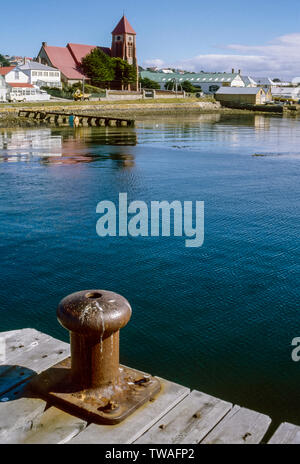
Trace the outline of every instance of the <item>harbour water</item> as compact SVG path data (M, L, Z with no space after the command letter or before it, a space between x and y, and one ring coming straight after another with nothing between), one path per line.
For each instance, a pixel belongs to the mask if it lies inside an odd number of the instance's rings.
M276 420L300 424L299 398L300 364L292 361L292 340L300 335L299 245L300 207L299 177L300 157L300 120L269 116L209 114L182 118L155 117L138 121L135 128L62 128L0 129L0 247L1 269L0 304L0 331L31 327L65 340L69 337L56 321L55 308L62 297L79 290L99 288L115 291L127 297L133 308L133 319L122 333L121 362L243 406L266 413ZM183 238L166 237L138 238L129 237L101 238L96 235L96 205L103 200L117 202L120 191L128 194L128 201L205 201L205 242L202 248L185 248Z

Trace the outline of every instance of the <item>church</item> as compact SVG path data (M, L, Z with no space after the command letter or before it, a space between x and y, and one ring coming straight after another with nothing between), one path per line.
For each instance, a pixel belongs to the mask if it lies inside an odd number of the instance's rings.
M120 90L138 90L138 69L136 47L136 33L125 16L123 16L115 28L112 32L112 43L111 48L80 44L68 43L66 47L62 47L50 46L44 41L37 57L37 61L43 64L59 69L61 73L62 81L69 85L84 81L88 82L88 78L81 72L81 65L82 59L94 49L99 48L105 53L111 57L122 58L135 67L137 71L137 82L133 84L129 84L126 89L124 86L119 85Z

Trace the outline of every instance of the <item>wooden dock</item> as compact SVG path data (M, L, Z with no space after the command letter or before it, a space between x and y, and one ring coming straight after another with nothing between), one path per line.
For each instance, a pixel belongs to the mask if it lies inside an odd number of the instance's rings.
M43 122L52 123L57 125L64 124L69 124L69 118L71 115L79 117L79 123L83 125L84 123L89 126L95 126L102 127L100 126L134 127L135 123L134 119L112 117L106 116L87 114L72 113L58 112L52 112L37 110L33 110L28 109L24 110L20 110L18 114L19 117L32 118L39 122Z
M82 418L73 416L53 406L48 407L45 401L26 393L26 386L33 377L51 367L69 356L69 345L33 329L24 329L0 333L0 443L61 444L67 443L76 444L257 444L262 443L271 423L271 419L266 415L240 407L197 391L191 391L185 387L160 378L162 389L158 395L119 425L110 426L89 424ZM300 427L285 422L278 429L269 441L270 444L300 444Z

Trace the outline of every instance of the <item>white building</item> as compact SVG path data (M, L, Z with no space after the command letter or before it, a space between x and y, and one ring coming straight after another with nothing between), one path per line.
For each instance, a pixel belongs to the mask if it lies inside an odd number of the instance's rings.
M28 76L24 73L17 67L9 67L5 68L2 68L2 72L4 76L5 80L8 84L11 83L29 83L29 81Z
M33 61L32 61L17 67L20 71L28 76L28 83L40 86L41 88L43 86L48 87L62 88L61 78L61 74L59 70L55 68Z
M0 102L4 102L7 101L7 96L8 90L7 85L3 76L0 75Z
M276 86L272 86L271 90L274 98L290 98L294 100L299 100L300 98L300 87L294 87Z
M28 62L28 63L15 67L6 67L0 68L0 75L3 75L7 83L26 83L36 85L40 87L44 86L47 87L55 87L60 88L62 87L61 80L61 74L59 70L36 62Z
M183 73L176 73L168 74L161 72L140 71L140 78L147 78L160 84L162 90L167 85L177 84L180 90L180 84L187 81L206 94L214 94L220 87L246 87L243 79L239 73Z

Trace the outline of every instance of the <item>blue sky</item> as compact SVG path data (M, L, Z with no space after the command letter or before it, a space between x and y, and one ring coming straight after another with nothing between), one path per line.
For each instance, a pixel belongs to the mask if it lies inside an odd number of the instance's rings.
M135 0L103 2L91 0L75 0L68 2L25 0L14 0L13 9L8 1L1 5L2 20L0 26L0 53L33 56L37 55L42 41L47 41L49 45L63 46L70 42L110 46L111 32L125 10L126 15L137 33L139 64L144 65L156 64L163 66L175 66L197 71L228 71L234 68L242 69L243 74L262 75L268 74L274 77L293 77L300 74L300 0L290 0L286 5L282 0L264 1L253 0L249 2L234 0L194 1L171 0L173 1L155 0L144 2Z

